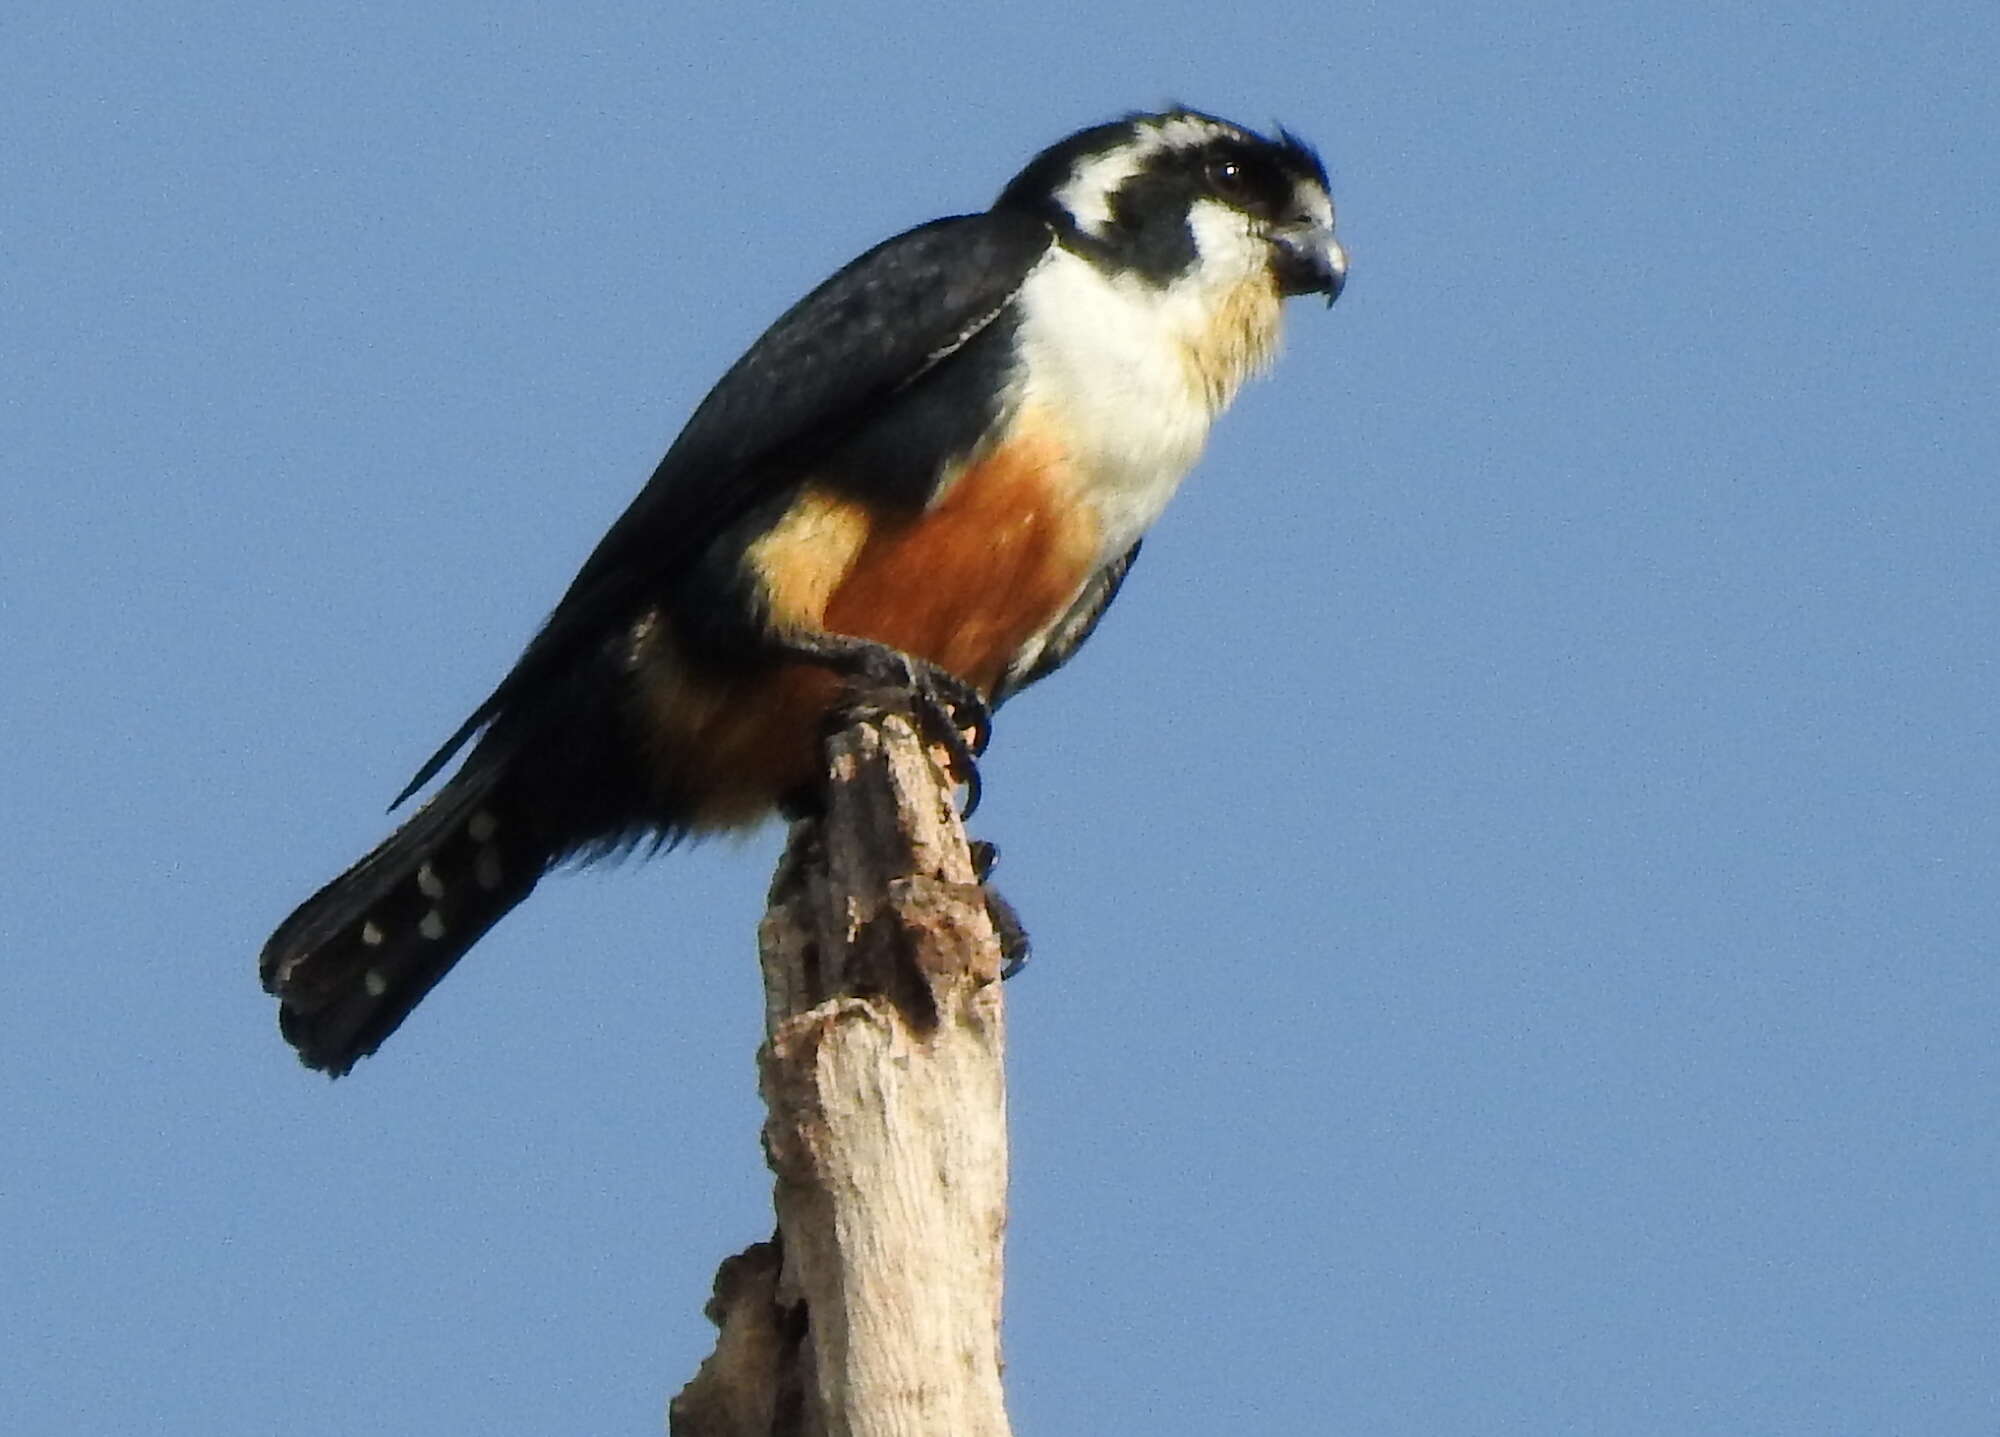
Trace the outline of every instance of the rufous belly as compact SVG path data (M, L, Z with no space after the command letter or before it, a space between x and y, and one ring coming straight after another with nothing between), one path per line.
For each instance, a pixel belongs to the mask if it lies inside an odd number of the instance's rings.
M1065 612L1100 559L1096 511L1076 497L1061 443L1018 425L1015 437L967 468L932 507L909 517L879 515L855 499L813 485L748 553L765 590L775 624L866 638L924 658L989 693L1021 647ZM662 795L697 830L735 826L761 818L781 796L810 784L818 771L817 743L825 715L839 693L839 677L814 665L784 664L716 680L675 661L665 625L648 639L653 660L641 664L641 714Z

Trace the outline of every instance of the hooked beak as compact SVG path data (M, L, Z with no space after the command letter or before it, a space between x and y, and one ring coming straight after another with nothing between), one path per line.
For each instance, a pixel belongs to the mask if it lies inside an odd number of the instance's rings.
M1273 266L1281 294L1289 296L1324 292L1329 307L1337 299L1346 282L1347 256L1329 228L1315 224L1282 231L1275 236Z

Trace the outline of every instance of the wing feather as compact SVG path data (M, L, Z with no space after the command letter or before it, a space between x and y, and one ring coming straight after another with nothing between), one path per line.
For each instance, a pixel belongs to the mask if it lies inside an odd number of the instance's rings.
M717 535L873 415L887 398L948 360L1002 314L1053 238L1045 222L1017 212L995 211L934 221L885 241L840 270L781 316L724 375L695 411L640 493L600 541L514 668L396 797L397 805L428 783L474 735L504 716L515 698L540 686L686 569Z

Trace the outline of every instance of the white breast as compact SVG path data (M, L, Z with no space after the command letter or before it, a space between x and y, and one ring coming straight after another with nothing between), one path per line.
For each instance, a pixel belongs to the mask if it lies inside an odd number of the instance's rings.
M1153 523L1202 451L1212 419L1232 398L1242 374L1219 386L1204 362L1226 304L1216 290L1189 284L1157 288L1134 278L1109 275L1061 246L1052 246L1021 290L1021 371L1019 401L1052 416L1066 435L1083 497L1097 509L1104 530L1103 559L1119 556ZM1271 325L1275 339L1275 295Z

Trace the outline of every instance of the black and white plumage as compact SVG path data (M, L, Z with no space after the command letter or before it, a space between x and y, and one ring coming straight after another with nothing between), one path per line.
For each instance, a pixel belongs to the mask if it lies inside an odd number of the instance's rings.
M752 823L813 782L815 737L843 673L900 674L956 710L998 703L1063 664L1091 632L1157 517L1242 383L1274 356L1286 296L1339 293L1345 273L1323 166L1295 136L1265 137L1209 115L1181 109L1087 128L1036 156L986 212L921 225L858 257L784 314L716 384L625 514L613 524L513 669L398 797L423 788L469 743L460 769L402 828L287 918L262 953L263 982L280 1000L281 1027L307 1064L339 1075L377 1047L465 951L557 862Z

